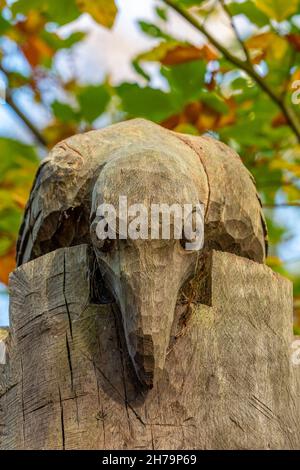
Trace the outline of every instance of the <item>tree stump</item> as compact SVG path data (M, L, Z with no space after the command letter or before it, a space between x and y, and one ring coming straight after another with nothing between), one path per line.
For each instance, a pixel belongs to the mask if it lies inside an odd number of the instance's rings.
M92 304L90 293L90 253L87 244L56 250L21 266L12 274L10 284L11 301L10 312L11 329L7 344L7 364L0 366L0 449L287 449L300 448L299 369L291 363L292 325L292 286L289 281L274 273L266 266L226 252L211 251L206 264L205 293L203 303L193 304L190 319L170 345L163 374L151 390L146 390L138 383L128 354L118 313L115 304L100 305Z

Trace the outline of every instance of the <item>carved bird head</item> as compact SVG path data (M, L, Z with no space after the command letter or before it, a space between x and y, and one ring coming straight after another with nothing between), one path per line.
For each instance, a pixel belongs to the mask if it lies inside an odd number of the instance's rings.
M39 168L25 212L17 247L17 261L19 265L55 249L86 243L93 245L101 273L113 295L121 313L128 349L139 379L150 388L164 367L174 317L176 300L181 287L187 278L193 276L200 252L185 249L185 241L180 233L179 239L174 236L174 223L170 225L170 237L153 236L137 238L123 235L124 227L120 230L122 219L116 220L117 238L101 240L97 233L97 227L103 225L103 216L96 210L104 203L119 209L119 196L126 197L128 211L133 204L141 204L148 215L153 204L165 204L169 208L177 203L181 208L186 204L196 205L203 202L205 214L204 252L213 249L230 252L260 262L264 262L266 251L266 229L259 200L253 179L236 153L227 146L208 136L198 137L171 132L151 122L138 119L117 124L104 129L74 136L56 145L48 157ZM128 229L131 222L136 224L135 214L128 213ZM140 229L147 232L153 223Z
M194 272L199 252L200 243L193 249L186 249L188 244L196 240L188 240L184 228L189 209L197 207L207 199L207 187L201 165L191 179L189 161L164 151L159 152L146 148L142 153L130 153L118 152L103 168L94 188L92 207L91 238L102 275L120 310L129 353L139 380L146 386L151 387L164 368L178 293L182 285ZM115 222L99 213L99 207L104 204L116 208L116 238L111 234L105 239L100 239L96 229L102 224L109 231ZM127 204L127 224L119 218L120 195ZM167 210L156 219L151 218L151 212L161 204ZM170 231L163 234L163 225L170 221ZM202 233L195 234L193 225L194 236L200 241ZM155 234L155 224L158 220L158 230ZM119 227L123 224L127 233ZM193 220L194 212L191 216L192 226ZM133 230L137 225L138 231Z

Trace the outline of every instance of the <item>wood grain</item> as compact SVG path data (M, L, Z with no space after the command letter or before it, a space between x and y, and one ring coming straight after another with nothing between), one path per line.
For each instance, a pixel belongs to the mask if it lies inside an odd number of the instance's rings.
M185 325L173 325L173 336L162 375L152 390L144 391L137 382L127 351L116 305L94 305L90 303L90 251L86 245L57 250L19 267L11 276L11 332L8 343L9 361L5 368L0 369L0 449L293 449L300 448L299 409L299 369L291 364L290 357L292 337L292 284L265 266L232 254L213 251L207 263L207 272L202 274L207 280L201 288L207 291L201 294L206 303L193 302L191 314ZM183 308L178 298L177 310Z

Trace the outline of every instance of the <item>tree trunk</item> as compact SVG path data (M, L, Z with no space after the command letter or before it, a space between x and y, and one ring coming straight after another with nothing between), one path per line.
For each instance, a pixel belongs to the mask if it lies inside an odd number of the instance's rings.
M300 369L291 363L292 323L292 284L265 266L228 253L213 251L207 263L205 303L193 305L192 314L180 333L170 346L164 373L150 391L143 390L137 381L128 356L116 305L93 305L90 301L89 251L86 244L54 251L19 267L12 275L10 285L11 300L10 313L11 329L7 344L8 363L0 368L0 449L270 449L294 449L300 447L299 381Z

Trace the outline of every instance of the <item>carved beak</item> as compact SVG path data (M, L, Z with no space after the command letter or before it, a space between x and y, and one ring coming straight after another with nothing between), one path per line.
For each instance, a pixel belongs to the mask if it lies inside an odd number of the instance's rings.
M141 382L148 387L152 389L154 382L160 375L164 368L174 316L177 294L177 287L175 290L169 273L160 271L159 273L153 274L153 277L137 273L131 277L127 276L121 280L122 295L120 305L128 350L133 362L138 377Z
M106 284L110 289L120 309L128 351L131 357L138 378L146 387L151 388L160 375L164 367L172 329L178 292L194 266L192 255L182 255L175 242L161 246L161 241L157 241L157 244L140 240L125 248L120 244L114 253L103 255L96 251L100 268Z

